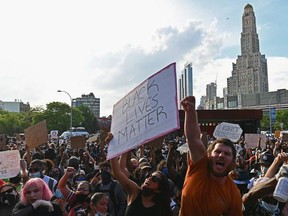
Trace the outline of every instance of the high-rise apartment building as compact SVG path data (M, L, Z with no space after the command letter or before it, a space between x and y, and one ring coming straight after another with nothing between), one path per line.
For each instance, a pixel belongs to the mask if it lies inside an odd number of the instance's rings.
M192 63L186 63L183 70L182 69L180 80L179 78L178 85L178 89L179 99L180 101L187 96L192 96L193 94L193 72ZM179 104L179 105L181 109L180 102Z
M249 94L260 93L269 91L268 84L268 78L267 61L264 54L263 56L260 52L258 35L256 28L256 20L253 8L250 4L247 4L244 9L244 12L242 18L241 48L241 55L237 57L236 64L232 63L232 76L227 79L228 96L232 96L240 94Z
M73 107L78 107L82 105L84 105L90 108L90 109L93 113L95 117L100 117L100 98L95 98L94 94L93 93L87 94L89 95L82 94L82 96L75 99L74 98L72 103Z
M215 82L211 82L211 83L206 85L206 98L207 100L211 100L215 98L213 97L216 97L217 93L217 86Z

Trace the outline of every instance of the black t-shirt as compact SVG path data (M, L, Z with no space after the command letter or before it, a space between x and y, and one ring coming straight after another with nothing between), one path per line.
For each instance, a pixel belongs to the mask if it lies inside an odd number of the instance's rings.
M60 208L58 204L54 203L52 203L53 207L54 207L54 211L50 212L48 212L48 208L46 207L40 206L36 209L34 209L34 208L31 204L26 206L22 202L18 202L14 208L11 214L11 216L62 216L62 213Z
M162 215L161 212L161 208L156 203L154 206L147 208L143 206L142 201L141 190L138 194L138 195L134 201L126 208L125 216L158 216Z

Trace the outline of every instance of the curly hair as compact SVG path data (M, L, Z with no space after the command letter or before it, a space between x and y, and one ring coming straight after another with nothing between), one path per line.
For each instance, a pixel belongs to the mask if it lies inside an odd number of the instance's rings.
M53 195L47 184L40 178L33 178L29 180L25 183L25 184L21 191L20 198L22 202L26 205L28 205L30 204L27 199L26 194L28 189L32 187L36 187L40 189L38 190L42 190L43 194L43 195L42 199L47 201L51 200L51 199Z

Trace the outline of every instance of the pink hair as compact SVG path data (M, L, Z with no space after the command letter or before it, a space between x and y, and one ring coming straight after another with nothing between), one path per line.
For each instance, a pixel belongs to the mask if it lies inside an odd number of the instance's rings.
M43 191L43 195L42 199L48 201L50 201L53 195L47 184L40 178L31 178L31 179L27 181L21 191L20 198L21 196L21 201L26 205L28 205L29 204L27 198L26 199L26 194L27 190L31 187L36 187Z

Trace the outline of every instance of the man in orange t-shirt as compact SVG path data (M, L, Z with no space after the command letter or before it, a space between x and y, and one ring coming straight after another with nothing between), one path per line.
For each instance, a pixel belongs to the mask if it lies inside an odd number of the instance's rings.
M242 216L242 201L240 191L228 174L235 167L236 151L233 142L228 139L217 139L210 145L206 151L205 147L200 138L201 133L198 121L197 113L195 109L195 96L189 96L180 101L185 112L184 130L186 139L189 147L190 159L184 183L182 190L181 207L179 216L191 216L195 215L200 216L228 215L235 216Z

